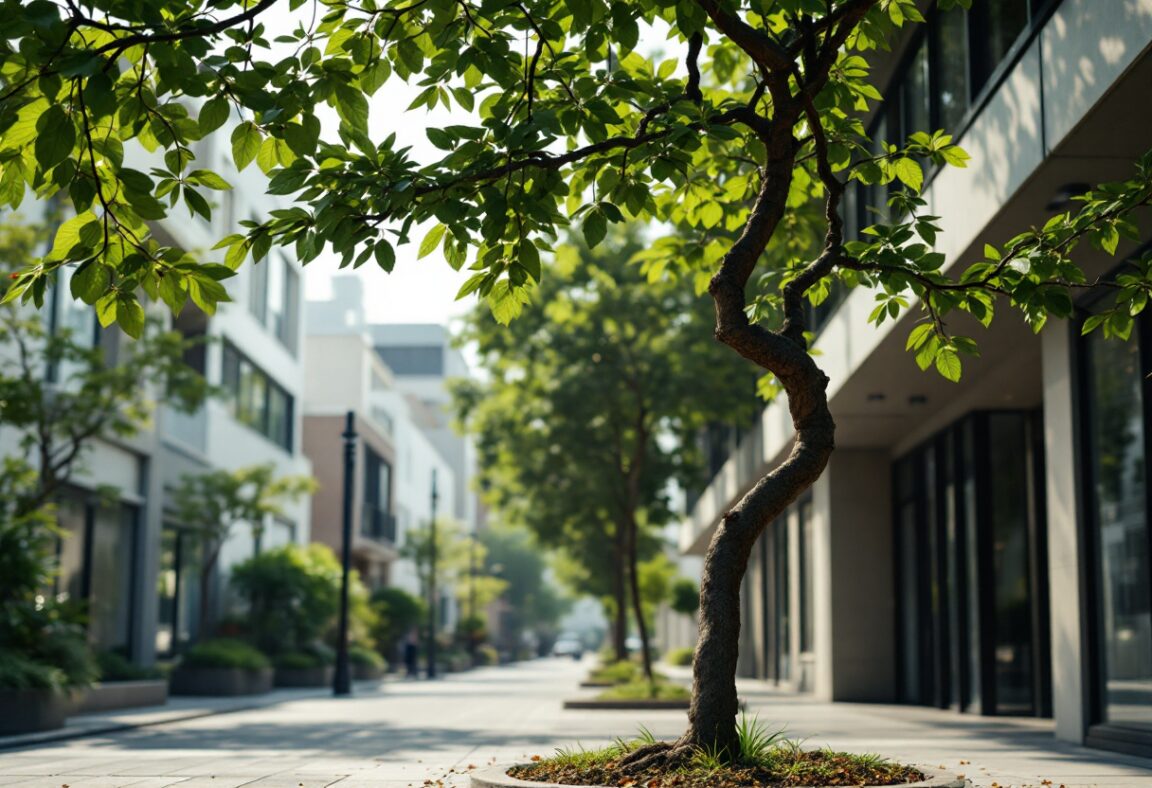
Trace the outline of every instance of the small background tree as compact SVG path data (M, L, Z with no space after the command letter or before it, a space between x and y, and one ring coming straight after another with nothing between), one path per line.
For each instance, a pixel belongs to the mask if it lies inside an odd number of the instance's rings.
M284 504L315 491L315 482L311 477L295 476L276 477L273 464L246 467L231 471L221 469L182 477L169 498L171 515L175 521L195 534L201 545L199 615L201 640L210 630L212 611L212 580L221 549L236 527L243 523L250 525L257 536L262 531L266 518L282 515Z

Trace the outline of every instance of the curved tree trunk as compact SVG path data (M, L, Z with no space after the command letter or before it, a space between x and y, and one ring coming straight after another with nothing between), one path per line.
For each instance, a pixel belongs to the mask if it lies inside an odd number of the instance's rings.
M636 521L634 516L629 516L624 529L628 536L627 545L627 552L628 572L633 610L641 643L642 664L646 680L651 684L654 680L650 640L647 624L644 617L638 570L638 538Z

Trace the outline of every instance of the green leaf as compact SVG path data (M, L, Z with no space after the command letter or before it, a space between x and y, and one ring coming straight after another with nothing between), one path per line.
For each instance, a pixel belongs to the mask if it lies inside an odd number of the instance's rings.
M395 264L395 252L390 243L386 240L381 239L375 246L374 250L374 254L377 265L386 272L391 273Z
M945 378L953 382L958 382L961 377L961 362L956 351L947 346L940 349L935 359L935 365L938 372Z
M198 123L201 135L207 135L221 127L228 119L230 112L230 107L228 98L222 95L210 99L202 106L199 114Z
M216 190L230 190L232 187L225 179L218 174L210 170L203 169L199 169L192 172L187 176L187 180L192 183Z
M446 227L441 224L437 224L425 237L419 247L418 252L417 259L421 259L432 253L438 246L445 235Z
M601 242L605 237L607 233L607 221L603 212L598 209L594 209L587 214L583 223L582 229L584 238L589 248L593 248Z
M59 105L51 105L36 124L37 134L35 142L35 154L37 162L43 170L47 170L59 163L71 154L76 142L76 130L73 122Z
M334 92L335 106L340 119L357 131L367 132L369 113L369 106L366 98L362 92L347 85L337 85Z
M903 183L915 192L919 193L923 184L923 172L921 167L913 158L901 158L894 161L894 169L896 177Z
M145 312L138 300L130 293L118 292L117 297L116 319L119 326L131 337L138 339L142 336L145 324Z
M519 263L537 283L541 278L541 262L539 251L531 240L527 239L520 244L519 251Z
M236 166L240 170L246 168L256 157L260 150L263 137L262 133L255 123L246 121L236 127L231 136L231 140L233 156Z

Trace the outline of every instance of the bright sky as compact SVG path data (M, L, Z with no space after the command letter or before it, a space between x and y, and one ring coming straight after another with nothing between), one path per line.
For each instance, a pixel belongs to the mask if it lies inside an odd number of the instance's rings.
M334 276L355 275L363 281L366 316L370 322L407 323L446 323L470 310L476 303L474 296L456 302L455 296L471 272L464 270L457 272L450 267L439 250L421 260L415 259L419 242L430 228L430 224L415 227L411 232L412 243L396 247L397 262L391 274L386 273L371 260L355 271L339 269L339 257L329 254L323 255L305 267L305 292L308 299L323 299L331 297L331 281ZM402 112L420 91L393 78L372 97L370 121L372 138L379 140L396 131L398 147L411 146L416 161L434 161L438 152L426 138L424 123L439 125L468 122L469 116L457 109L450 115L441 106L432 112L422 109L407 113ZM323 115L330 116L335 127L335 113L326 107L321 109Z

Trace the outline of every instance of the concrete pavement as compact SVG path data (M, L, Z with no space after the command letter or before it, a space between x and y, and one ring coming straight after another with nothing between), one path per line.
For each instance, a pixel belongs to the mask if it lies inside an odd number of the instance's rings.
M551 754L558 746L600 746L616 736L632 736L642 724L659 737L675 737L685 725L684 712L564 711L560 700L574 695L588 665L565 660L543 660L506 667L482 669L432 682L397 682L344 700L321 696L298 697L268 706L0 752L0 785L24 788L170 788L253 788L260 786L295 788L413 788L466 786L469 768ZM740 690L751 712L811 745L875 753L964 773L976 786L1152 786L1152 762L1055 743L1049 722L980 718L909 707L821 703L776 691L761 682L743 682Z

